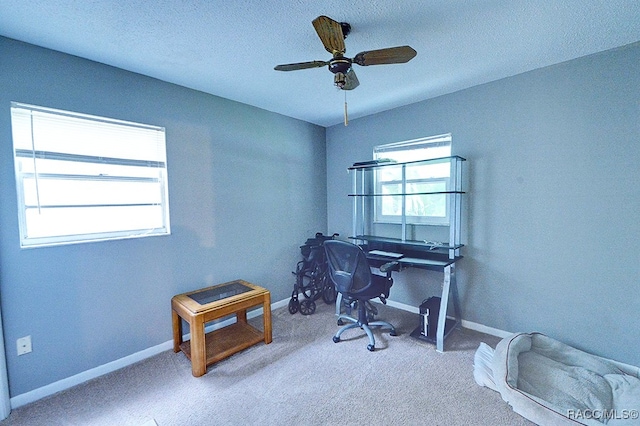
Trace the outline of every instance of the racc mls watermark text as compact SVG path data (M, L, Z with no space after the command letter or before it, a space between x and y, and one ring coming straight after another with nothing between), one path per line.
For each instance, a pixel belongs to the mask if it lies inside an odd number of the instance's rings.
M574 409L569 409L566 414L568 418L575 420L584 420L591 419L606 423L608 420L634 420L640 418L640 411L636 409L588 409L584 410Z

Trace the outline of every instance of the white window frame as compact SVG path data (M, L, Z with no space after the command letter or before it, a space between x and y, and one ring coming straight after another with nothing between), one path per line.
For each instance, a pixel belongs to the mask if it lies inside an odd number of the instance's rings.
M11 109L14 158L21 248L25 248L162 235L170 234L165 128L161 127L12 102Z
M409 172L405 180L407 186L424 184L431 185L445 185L433 192L445 192L451 190L450 168L448 161L440 162L436 160L428 164L413 164L417 161L451 157L451 134L444 134L435 136L400 142L376 146L373 151L374 160L390 159L399 164L405 164L406 169L420 172L420 176L410 176ZM439 194L408 196L404 198L407 205L406 223L418 225L448 225L450 217L449 197L444 193ZM402 214L386 214L385 210L398 210L392 207L391 203L401 204L401 196L381 196L375 197L374 210L374 223L402 223ZM399 172L401 166L389 165L376 170L374 178L375 193L400 193L398 187L403 182L400 174L394 178L385 177L385 170L395 169ZM439 210L445 212L441 215L430 215L410 214L411 210L415 210L427 201L431 201L440 205ZM413 192L408 187L406 193Z

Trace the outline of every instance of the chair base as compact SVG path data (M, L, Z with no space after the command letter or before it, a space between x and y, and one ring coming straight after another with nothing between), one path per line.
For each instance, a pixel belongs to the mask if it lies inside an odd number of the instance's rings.
M397 336L395 328L393 325L385 321L374 321L367 323L361 323L354 318L347 315L340 315L337 321L344 319L353 322L340 328L333 338L334 343L340 342L340 337L346 330L358 327L364 330L369 339L369 345L366 346L369 351L375 351L375 339L372 331L370 327L382 327L390 329L390 336Z
M343 295L338 292L336 300L336 307L337 323L340 327L346 323L342 320L347 320L356 324L359 320L352 316L351 312L353 308L350 303L343 303ZM366 317L368 322L373 322L375 319L375 317L378 313L377 309L370 301L366 301L364 307L365 305ZM341 313L341 307L345 307L346 311L345 313ZM358 310L358 316L361 314ZM358 306L356 302L355 306Z

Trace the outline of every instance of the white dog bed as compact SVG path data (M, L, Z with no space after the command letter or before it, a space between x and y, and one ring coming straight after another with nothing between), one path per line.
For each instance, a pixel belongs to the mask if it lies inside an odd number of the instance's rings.
M477 383L499 392L504 400L511 405L515 412L540 425L626 425L640 425L640 369L611 360L586 353L539 333L517 333L502 340L494 350L483 342L476 352L474 362L474 376Z

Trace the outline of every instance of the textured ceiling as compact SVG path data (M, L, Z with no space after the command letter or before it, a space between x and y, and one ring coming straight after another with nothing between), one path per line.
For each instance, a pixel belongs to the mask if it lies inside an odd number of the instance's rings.
M640 40L640 0L350 0L279 0L188 1L180 0L0 0L0 35L97 61L328 127L342 121L345 92L333 87L333 76L325 67L289 72L273 71L276 64L330 59L310 22L319 15L350 23L353 29L346 40L348 58L361 51L410 44L419 54L407 64L355 67L361 86L347 93L350 118L355 118L433 97L497 79L623 45Z

